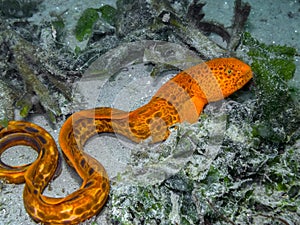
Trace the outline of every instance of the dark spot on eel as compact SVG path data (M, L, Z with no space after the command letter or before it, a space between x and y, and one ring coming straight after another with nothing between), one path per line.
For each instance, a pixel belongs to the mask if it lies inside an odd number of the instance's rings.
M94 173L94 169L92 168L90 168L89 173L89 175L92 175Z
M105 190L106 188L106 183L104 181L102 184L102 189Z
M77 208L76 210L75 208L75 214L79 215L83 213L84 211L85 210L81 208Z
M87 188L91 186L94 182L92 181L90 181L86 183L84 187L85 188Z
M25 127L25 130L32 133L37 133L40 132L36 129L32 127Z
M84 168L86 162L85 159L82 159L80 163L81 167Z
M47 142L45 138L39 135L36 137L44 144L48 143Z

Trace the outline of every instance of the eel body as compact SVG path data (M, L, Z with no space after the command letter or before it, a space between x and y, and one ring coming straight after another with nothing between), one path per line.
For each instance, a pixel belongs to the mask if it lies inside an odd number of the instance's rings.
M38 158L31 164L19 166L9 166L0 160L0 177L12 183L25 183L23 197L26 210L35 221L45 224L76 224L94 216L102 209L109 195L109 179L103 166L96 160L82 150L88 138L100 133L116 133L122 135L135 142L139 142L150 137L153 143L163 141L169 136L169 126L186 121L192 123L197 121L205 105L209 102L221 100L244 86L252 77L251 67L235 58L218 58L195 66L179 73L162 86L147 104L131 112L127 112L112 108L103 107L80 111L75 113L67 119L60 130L59 143L65 159L70 166L74 168L82 180L82 185L78 190L63 198L54 198L43 195L43 191L51 180L58 166L59 154L54 140L44 129L32 123L21 121L10 121L7 127L0 127L0 157L7 148L17 145L28 145L38 152Z

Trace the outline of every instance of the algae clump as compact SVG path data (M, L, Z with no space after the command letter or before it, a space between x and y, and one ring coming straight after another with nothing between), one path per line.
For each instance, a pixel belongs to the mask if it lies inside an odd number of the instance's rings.
M101 13L101 18L102 18L107 22L112 25L115 25L116 20L117 10L113 7L109 5L105 5L101 7L100 6L99 10Z
M115 23L116 13L116 9L111 6L107 5L105 5L99 8L88 8L84 11L79 19L75 28L75 35L77 40L81 42L87 39L92 35L94 26L96 23L100 18L99 12L100 13L101 13L102 22L104 21L110 24L110 25L114 25Z
M82 14L80 18L77 23L75 30L75 35L78 41L80 41L80 42L84 40L88 37L91 36L93 27L95 23L99 18L98 10L93 8L87 8Z
M252 60L251 66L255 75L254 80L256 87L257 102L259 106L258 111L259 120L254 127L253 132L254 136L259 136L271 141L280 142L286 141L288 136L296 129L297 123L293 125L288 121L292 118L297 118L299 124L299 116L291 96L291 89L288 84L288 81L293 78L296 68L294 61L294 57L296 54L296 49L287 46L273 45L267 45L259 42L252 37L249 33L245 33L243 40L244 45L249 48L248 55Z

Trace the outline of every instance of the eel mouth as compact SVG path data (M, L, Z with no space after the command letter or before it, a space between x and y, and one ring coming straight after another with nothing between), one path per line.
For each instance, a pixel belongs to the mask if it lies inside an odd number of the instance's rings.
M249 70L245 71L243 76L239 79L237 80L236 85L239 90L241 88L250 81L253 77L253 73L250 67L249 66Z

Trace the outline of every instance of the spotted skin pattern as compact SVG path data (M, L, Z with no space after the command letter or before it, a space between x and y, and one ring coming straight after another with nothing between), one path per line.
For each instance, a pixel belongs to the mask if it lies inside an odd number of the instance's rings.
M7 127L0 127L0 157L5 150L16 145L26 145L31 147L39 154L36 160L31 164L20 166L9 166L0 160L0 177L12 183L25 183L23 197L26 210L35 221L45 224L77 224L97 214L102 208L108 198L109 190L109 180L105 170L99 162L83 151L83 147L89 138L100 133L114 133L122 135L135 142L139 142L150 137L153 143L163 141L169 136L169 126L185 121L192 123L196 122L203 108L208 102L220 100L238 90L252 78L252 72L249 66L235 58L219 58L195 66L181 72L164 84L152 98L149 103L131 112L127 112L112 108L104 107L80 111L70 116L62 126L59 137L59 141L64 157L69 165L74 168L82 180L82 185L77 191L63 198L54 198L43 195L43 191L51 180L58 166L59 154L54 140L44 129L32 123L20 121L10 121Z

